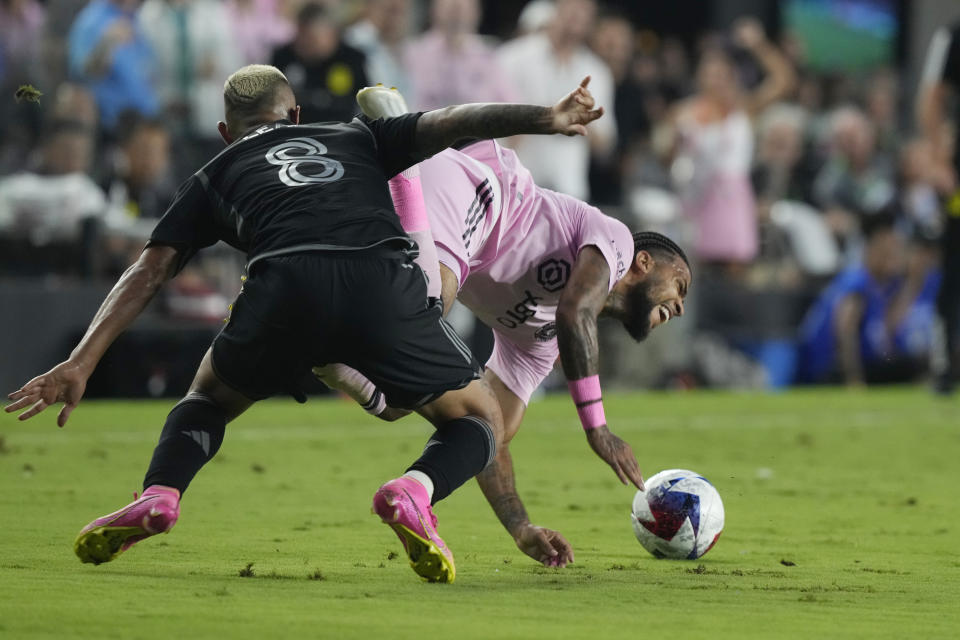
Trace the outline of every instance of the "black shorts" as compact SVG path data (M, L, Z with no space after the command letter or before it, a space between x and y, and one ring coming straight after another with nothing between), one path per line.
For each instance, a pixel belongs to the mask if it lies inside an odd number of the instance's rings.
M414 409L435 399L447 391L462 388L482 375L482 369L461 339L443 318L439 304L428 304L424 275L406 251L378 248L360 251L298 253L261 260L255 264L233 306L229 321L214 341L212 350L214 371L221 380L253 401L284 392L300 398L299 384L313 366L342 362L363 373L383 392L390 407Z

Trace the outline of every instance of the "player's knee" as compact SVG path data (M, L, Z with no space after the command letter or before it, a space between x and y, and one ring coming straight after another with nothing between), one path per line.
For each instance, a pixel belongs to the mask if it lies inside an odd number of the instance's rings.
M468 388L473 387L472 391L465 399L463 410L466 415L476 416L485 422L490 428L495 438L497 446L501 445L505 439L505 433L503 417L498 401L489 384L484 380L479 380L471 384Z
M474 416L488 424L495 437L498 444L502 442L504 429L502 415L496 397L487 383L482 380L475 380L462 389L447 392L437 400L419 409L418 412L438 428L445 423L467 416Z

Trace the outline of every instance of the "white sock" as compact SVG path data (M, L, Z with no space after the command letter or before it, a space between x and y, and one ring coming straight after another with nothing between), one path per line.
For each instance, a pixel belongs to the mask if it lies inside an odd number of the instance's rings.
M428 494L428 498L432 501L432 497L434 490L434 484L428 475L420 471L413 470L405 472L404 477L409 477L415 480L424 486Z
M312 368L314 375L332 389L342 391L358 403L366 412L376 416L383 412L386 408L386 403L383 395L370 380L354 369L342 363L334 363L319 367Z

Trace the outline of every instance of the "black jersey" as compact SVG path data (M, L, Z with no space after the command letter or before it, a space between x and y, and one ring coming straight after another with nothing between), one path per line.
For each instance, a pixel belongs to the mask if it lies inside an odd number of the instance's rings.
M366 59L362 52L343 43L328 57L320 60L308 60L300 57L292 43L274 50L269 64L280 69L286 77L301 106L301 119L308 122L327 121L349 121L360 112L355 97L357 91L369 84L365 71Z
M401 226L388 189L387 179L424 159L416 150L415 131L420 114L407 114L401 117L372 120L361 116L348 123L327 123L296 125L284 120L259 127L233 143L180 186L174 200L155 228L147 246L168 245L180 250L178 270L200 249L222 240L248 254L248 266L265 257L308 251L360 249L395 240L412 244Z

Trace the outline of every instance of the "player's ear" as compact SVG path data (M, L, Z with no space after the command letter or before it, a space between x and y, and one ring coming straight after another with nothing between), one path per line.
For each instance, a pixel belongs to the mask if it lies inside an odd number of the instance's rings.
M217 127L220 135L227 145L231 144L233 141L233 137L231 136L226 123L222 121L219 121Z
M646 275L650 273L655 266L653 257L649 252L642 250L636 253L633 263L632 268L636 270L641 275Z
M295 124L300 124L300 116L301 108L298 104L295 108L290 110L288 114L291 121Z

